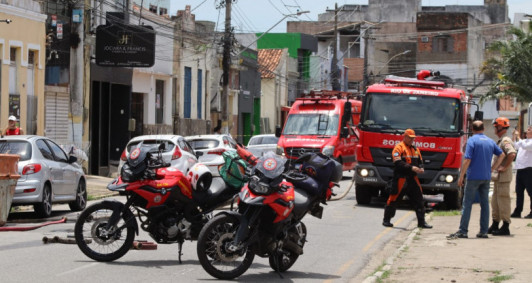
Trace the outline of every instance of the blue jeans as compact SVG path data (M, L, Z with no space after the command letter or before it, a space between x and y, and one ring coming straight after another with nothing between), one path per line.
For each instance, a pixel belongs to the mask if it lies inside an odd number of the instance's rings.
M489 224L489 190L490 180L466 180L464 192L462 212L459 231L462 233L467 235L469 222L470 220L472 205L474 201L476 193L478 190L480 201L481 212L480 219L480 233L487 233Z

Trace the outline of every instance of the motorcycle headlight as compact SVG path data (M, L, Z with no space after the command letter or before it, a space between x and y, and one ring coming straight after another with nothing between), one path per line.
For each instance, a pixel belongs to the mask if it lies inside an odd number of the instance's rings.
M334 153L334 151L335 147L333 146L325 146L322 150L322 154L326 155L327 156L333 157Z
M249 189L255 194L262 195L266 195L270 194L271 189L269 185L265 183L254 180L256 181L250 181L249 185Z

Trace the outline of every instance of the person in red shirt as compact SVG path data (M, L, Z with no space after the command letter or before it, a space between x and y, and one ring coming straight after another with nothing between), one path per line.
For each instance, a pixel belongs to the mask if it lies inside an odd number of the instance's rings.
M24 135L24 131L16 125L17 119L15 116L11 115L8 119L8 125L4 131L3 135Z

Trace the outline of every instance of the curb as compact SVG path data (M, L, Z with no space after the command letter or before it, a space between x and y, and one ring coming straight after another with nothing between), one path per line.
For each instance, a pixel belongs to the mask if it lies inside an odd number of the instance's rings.
M408 248L408 247L419 232L420 228L416 227L416 228L412 230L403 244L396 250L395 250L393 254L385 260L385 265L378 270L374 273L366 278L362 283L374 283L381 279L385 272L391 270L392 266L395 261L404 250ZM430 219L433 217L431 212L428 217Z

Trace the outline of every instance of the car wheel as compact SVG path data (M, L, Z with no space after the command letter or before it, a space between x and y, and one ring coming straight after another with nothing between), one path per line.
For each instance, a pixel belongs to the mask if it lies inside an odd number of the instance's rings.
M77 187L76 194L76 198L74 202L69 203L69 206L72 211L80 211L84 209L85 209L87 202L87 195L86 184L84 179L80 179L80 180Z
M38 216L42 218L46 218L51 216L52 208L52 192L51 188L49 184L45 184L43 188L42 197L42 202L34 204L34 210Z

